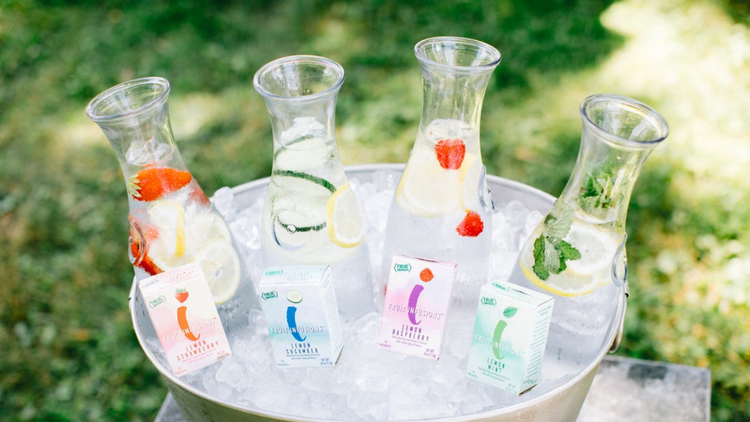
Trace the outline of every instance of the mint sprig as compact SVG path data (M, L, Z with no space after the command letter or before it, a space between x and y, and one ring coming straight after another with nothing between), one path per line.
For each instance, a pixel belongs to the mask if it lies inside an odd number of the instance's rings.
M532 269L537 276L542 280L547 280L550 274L559 274L567 268L566 261L581 259L581 253L573 246L568 242L562 239L569 233L574 217L574 212L572 208L564 203L560 203L555 206L559 210L559 214L555 217L551 212L547 217L545 221L546 228L534 242L533 249L534 264Z
M591 213L596 209L607 209L616 204L616 199L614 194L616 181L614 173L615 165L614 161L610 160L592 170L589 174L585 184L581 188L581 192L579 196L576 200L580 207L587 213Z

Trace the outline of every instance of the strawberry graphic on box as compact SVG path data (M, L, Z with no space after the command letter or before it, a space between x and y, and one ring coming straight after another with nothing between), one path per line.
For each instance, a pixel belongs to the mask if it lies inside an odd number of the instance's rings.
M188 298L189 294L186 289L182 288L178 288L180 289L176 289L175 297L180 303L184 303Z

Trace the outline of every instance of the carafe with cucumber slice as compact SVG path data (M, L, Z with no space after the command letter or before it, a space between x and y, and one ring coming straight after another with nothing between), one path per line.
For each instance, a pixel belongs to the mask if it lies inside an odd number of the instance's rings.
M326 58L314 56L291 56L272 61L264 66L255 74L254 85L265 101L272 125L274 147L273 168L264 206L261 239L264 266L279 265L331 265L338 306L344 320L352 320L375 309L368 248L365 239L365 227L354 192L348 182L337 152L335 133L335 107L337 95L344 79L344 70L338 63Z

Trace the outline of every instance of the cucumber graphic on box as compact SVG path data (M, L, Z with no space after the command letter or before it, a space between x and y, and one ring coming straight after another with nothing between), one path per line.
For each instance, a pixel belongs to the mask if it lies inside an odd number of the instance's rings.
M297 291L292 290L287 292L286 297L289 302L296 304L301 302L303 298L301 293Z

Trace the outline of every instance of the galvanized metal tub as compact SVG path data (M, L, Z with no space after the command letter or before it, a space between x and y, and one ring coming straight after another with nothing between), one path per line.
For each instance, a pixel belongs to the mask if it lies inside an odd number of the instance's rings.
M478 422L489 421L512 422L574 422L577 417L601 361L608 352L616 349L621 337L627 300L627 282L622 288L622 295L614 320L609 329L607 339L593 360L582 365L580 373L557 386L553 390L527 401L508 407L467 416L430 420L450 422ZM144 352L161 374L168 388L186 420L192 422L205 422L288 421L315 422L321 420L251 409L219 399L186 383L173 375L170 369L161 362L145 341L146 336L155 337L155 332L135 282L131 290L129 304L134 330ZM530 186L500 177L489 175L487 180L496 202L501 205L514 200L522 203L529 209L545 214L552 208L554 197ZM346 172L350 178L356 178L363 182L370 181L376 173L387 172L397 178L405 166L398 164L373 164L347 167ZM265 189L270 179L264 178L232 188L235 200L240 208L250 206Z

